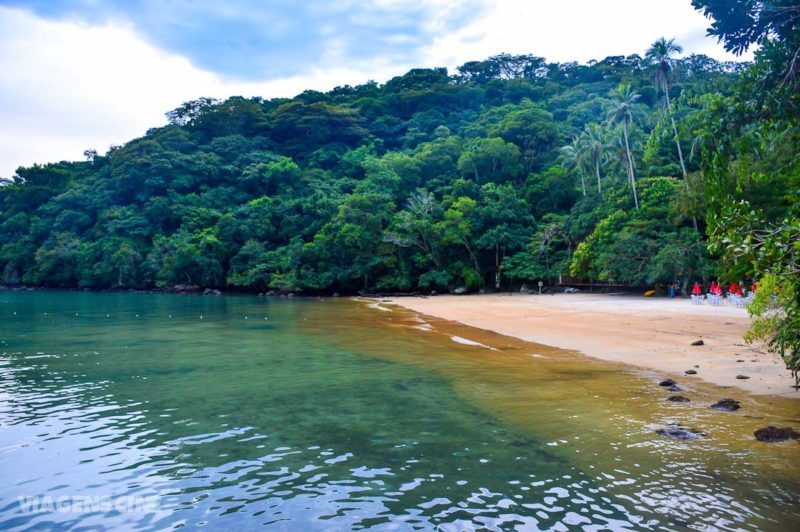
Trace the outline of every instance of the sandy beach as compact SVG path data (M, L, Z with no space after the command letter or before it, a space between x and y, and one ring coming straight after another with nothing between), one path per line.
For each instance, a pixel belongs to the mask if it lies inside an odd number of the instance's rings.
M692 305L690 300L589 294L526 295L517 294L492 295L413 297L392 298L391 302L422 314L448 320L541 344L578 351L589 356L638 366L684 380L699 379L724 387L734 386L756 395L775 395L800 399L800 393L790 386L795 382L778 356L767 352L761 345L744 343L743 336L751 322L746 310L725 306ZM703 346L691 346L695 340L703 340ZM686 370L695 370L697 375L685 375Z

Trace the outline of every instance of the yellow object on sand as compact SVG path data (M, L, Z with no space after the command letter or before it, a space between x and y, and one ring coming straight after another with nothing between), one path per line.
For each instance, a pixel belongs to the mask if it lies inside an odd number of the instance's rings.
M655 295L656 291L654 290L648 290L650 291L646 291L644 294L645 297L651 297Z

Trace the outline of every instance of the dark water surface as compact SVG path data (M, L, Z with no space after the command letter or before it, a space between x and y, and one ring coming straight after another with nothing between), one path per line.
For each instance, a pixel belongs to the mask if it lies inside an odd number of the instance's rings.
M752 431L768 424L797 427L798 402L750 397L712 387L686 389L692 404L667 403L653 376L556 350L356 301L271 299L241 296L224 297L0 291L0 528L82 528L162 529L175 527L246 530L262 525L285 530L409 529L615 529L788 530L800 528L798 442L767 445L754 441ZM676 421L702 430L706 436L690 443L655 436L654 429ZM742 411L726 415L706 408L723 394L743 401Z

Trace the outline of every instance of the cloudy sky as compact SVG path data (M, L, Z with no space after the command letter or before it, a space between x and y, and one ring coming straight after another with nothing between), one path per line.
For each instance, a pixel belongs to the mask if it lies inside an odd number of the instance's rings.
M183 102L203 96L292 96L307 88L322 90L374 80L381 82L417 66L445 66L451 69L465 62L501 53L530 53L558 61L601 59L609 55L641 53L659 36L675 37L688 53L703 53L719 59L731 59L713 39L704 36L709 22L693 9L688 0L267 0L0 0L0 161L0 177L11 177L18 165L80 159L85 148L104 152L109 145L123 143L165 122L164 113Z

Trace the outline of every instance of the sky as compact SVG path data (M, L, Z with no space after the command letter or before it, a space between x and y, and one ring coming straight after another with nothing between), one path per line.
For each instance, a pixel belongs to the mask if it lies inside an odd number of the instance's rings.
M448 67L453 73L458 65L502 53L538 55L550 61L587 61L613 55L641 54L658 37L676 38L687 54L702 53L721 60L736 59L705 33L710 22L693 9L689 0L265 0L0 0L0 151L0 177L10 178L19 165L81 159L87 148L104 153L109 146L123 143L165 123L164 113L200 96L291 97L307 89L326 90L345 84L356 85L371 80L382 82L416 67Z

